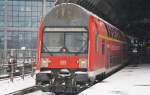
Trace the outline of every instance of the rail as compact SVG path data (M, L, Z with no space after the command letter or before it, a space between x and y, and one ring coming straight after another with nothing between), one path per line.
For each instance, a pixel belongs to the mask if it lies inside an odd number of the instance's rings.
M33 92L39 90L39 88L37 86L34 86L20 90L10 93L4 95L22 95Z

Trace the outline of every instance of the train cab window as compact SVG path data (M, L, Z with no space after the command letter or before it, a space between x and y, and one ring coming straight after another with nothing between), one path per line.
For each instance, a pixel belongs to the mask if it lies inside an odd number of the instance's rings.
M101 51L103 56L105 49L105 41L106 40L102 39L102 46Z
M95 42L95 49L97 54L98 52L98 43L99 39L98 41L99 37L98 39L98 33L96 33Z
M76 54L74 55L81 54L87 54L88 48L88 34L86 29L82 28L46 28L43 34L43 42L42 53L48 53L46 54L50 53L51 55L64 54Z

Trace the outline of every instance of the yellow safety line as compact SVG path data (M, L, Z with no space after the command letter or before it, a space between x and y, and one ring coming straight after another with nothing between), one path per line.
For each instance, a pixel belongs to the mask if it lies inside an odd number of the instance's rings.
M101 38L107 40L113 41L121 43L127 43L123 41L122 41L109 37L101 35L98 36Z

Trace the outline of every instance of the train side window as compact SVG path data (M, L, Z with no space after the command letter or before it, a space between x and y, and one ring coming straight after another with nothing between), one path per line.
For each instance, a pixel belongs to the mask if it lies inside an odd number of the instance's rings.
M104 54L105 48L105 41L106 40L102 39L102 47L101 52L102 50L102 56Z
M108 31L108 36L111 37L111 30L109 26L107 25L106 24L107 33Z
M99 37L98 39L98 33L96 33L95 42L95 49L97 54L98 52L98 43L99 39L98 41Z

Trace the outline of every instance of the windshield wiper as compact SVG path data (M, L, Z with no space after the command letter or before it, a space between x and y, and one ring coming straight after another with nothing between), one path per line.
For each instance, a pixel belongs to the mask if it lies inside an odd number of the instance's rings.
M64 47L60 48L60 52L66 53L64 52L69 52L68 48L66 46L62 46Z

